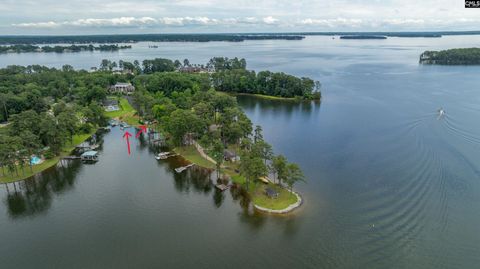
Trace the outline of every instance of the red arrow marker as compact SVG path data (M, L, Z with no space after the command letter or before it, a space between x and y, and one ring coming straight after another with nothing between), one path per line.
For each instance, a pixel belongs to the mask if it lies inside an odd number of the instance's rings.
M125 138L127 143L128 149L128 153L130 156L131 152L129 139L132 135L127 131L126 131L123 136L123 138Z
M147 133L147 126L145 125L140 125L139 128L140 126L140 131L136 134L136 138L140 138L139 137L143 131L144 134L145 133Z

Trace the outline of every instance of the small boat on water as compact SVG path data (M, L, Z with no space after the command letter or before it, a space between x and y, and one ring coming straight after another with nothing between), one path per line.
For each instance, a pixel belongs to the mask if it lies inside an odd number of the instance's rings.
M445 112L443 108L439 108L437 112L438 112L438 118L439 118L445 115Z
M178 173L180 173L184 171L190 167L194 165L195 164L189 164L189 165L177 168L175 168L175 171Z
M154 157L158 160L162 160L166 159L170 157L172 157L178 155L172 152L160 152L159 154Z

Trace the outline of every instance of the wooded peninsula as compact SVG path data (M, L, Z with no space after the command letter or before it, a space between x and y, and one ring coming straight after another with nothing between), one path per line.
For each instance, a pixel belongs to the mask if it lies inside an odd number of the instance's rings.
M457 49L452 49L437 51L426 51L420 55L420 64L441 65L480 65L480 48L455 48Z
M55 164L64 156L69 154L75 146L89 137L113 118L135 126L148 122L150 127L161 133L166 139L168 146L191 162L217 171L217 178L243 186L257 207L270 210L281 210L301 203L301 197L291 189L296 182L304 180L304 176L298 165L291 163L282 155L275 155L271 146L263 139L262 127L254 126L236 102L236 98L225 93L245 92L279 96L289 96L308 99L320 98L319 84L308 78L299 78L287 74L264 71L257 73L247 70L245 59L216 57L210 60L205 66L192 64L186 59L182 62L159 58L140 62L121 61L117 64L108 60L103 60L97 71L74 70L69 64L58 69L41 66L10 66L0 70L0 122L8 122L0 126L0 182L9 182L26 178ZM124 93L112 91L112 84L130 85L134 90L128 99L122 97ZM106 112L105 100L119 100L120 111ZM265 195L267 188L280 198L271 199ZM30 161L34 157L44 160L38 167ZM199 145L209 157L209 161L202 157L198 149ZM225 157L226 150L239 158ZM273 180L265 179L270 175L275 175ZM269 184L258 184L259 179Z
M11 45L16 44L54 44L61 43L74 44L97 43L125 43L148 42L207 42L214 41L241 42L247 40L301 40L305 38L304 36L292 34L127 34L123 35L89 35L67 36L0 36L0 44L7 44Z
M124 45L120 46L115 44L109 45L101 45L97 46L91 45L78 45L62 46L58 45L54 46L42 46L42 47L34 45L22 44L18 44L20 45L0 46L0 53L15 53L38 52L42 52L49 53L53 52L58 53L72 52L93 51L117 51L123 49L131 49L131 45Z

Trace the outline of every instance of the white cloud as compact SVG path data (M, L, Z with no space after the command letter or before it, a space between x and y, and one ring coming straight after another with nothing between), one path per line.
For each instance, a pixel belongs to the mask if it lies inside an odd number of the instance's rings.
M25 23L13 24L11 25L14 26L24 28L53 28L61 26L58 23L51 21L48 22L29 23Z
M127 17L111 18L107 19L103 18L92 18L80 19L72 21L66 21L56 22L52 21L44 22L33 22L14 24L12 26L24 28L51 28L64 26L81 27L131 27L154 26L191 26L198 25L202 26L223 25L259 24L265 24L272 25L277 23L280 21L270 16L260 20L254 17L238 18L228 18L220 19L205 17L190 17L165 17L161 18L143 17L138 18L132 17Z
M95 19L91 18L85 19L81 19L73 21L67 21L62 23L63 25L80 26L94 26L99 27L106 26L104 27L115 26L136 26L153 25L159 22L155 19L150 17L143 17L139 18L131 17L118 17L120 18L102 19Z
M307 18L309 19L304 19L299 22L300 25L309 25L327 27L331 28L340 27L358 27L362 25L364 20L360 19L348 19L344 18L326 19L315 19Z
M270 16L263 18L263 22L266 24L275 24L279 22L279 20L271 16Z

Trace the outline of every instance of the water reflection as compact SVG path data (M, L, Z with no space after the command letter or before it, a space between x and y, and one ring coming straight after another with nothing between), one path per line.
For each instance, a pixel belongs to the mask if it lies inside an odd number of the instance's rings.
M77 160L60 160L56 165L48 169L25 180L4 184L7 194L5 198L5 203L8 209L8 213L11 218L17 218L33 216L46 213L51 206L53 197L56 195L63 194L73 189L77 175L83 167L81 161ZM103 151L103 132L98 132L94 139L88 139L85 143L88 145L97 145L96 151ZM80 154L79 149L75 149L72 154Z
M259 115L265 116L269 116L282 115L282 118L290 119L300 112L304 116L311 114L318 113L322 102L318 100L314 101L304 101L276 100L272 100L264 98L258 98L250 96L245 96L241 95L236 98L243 109L247 110L252 111Z
M4 184L7 194L4 201L8 209L8 215L12 218L17 218L33 216L46 213L52 204L52 199L55 195L62 194L74 188L76 176L82 167L82 162L76 161L60 162L57 167L54 167L26 180L7 184Z

